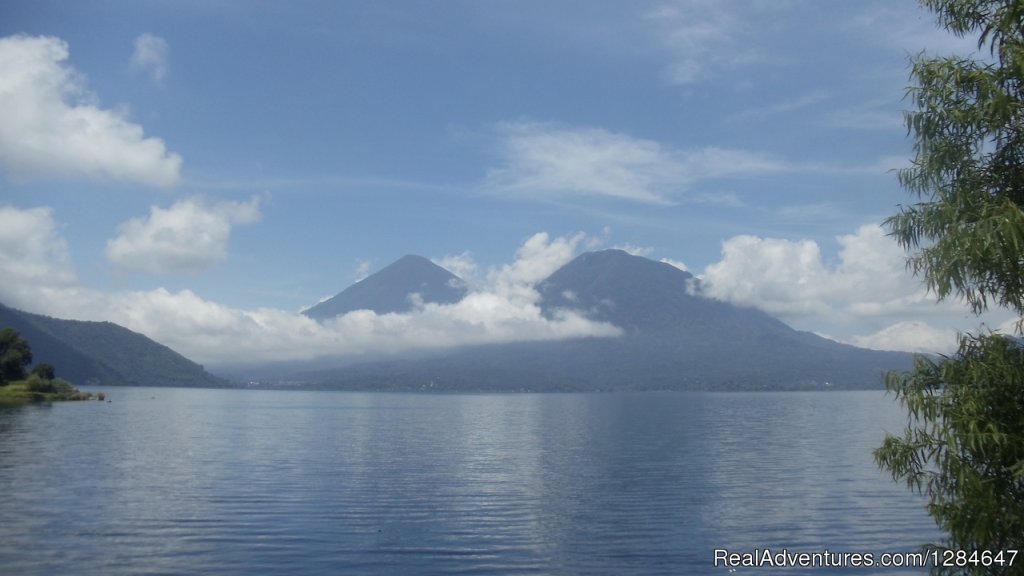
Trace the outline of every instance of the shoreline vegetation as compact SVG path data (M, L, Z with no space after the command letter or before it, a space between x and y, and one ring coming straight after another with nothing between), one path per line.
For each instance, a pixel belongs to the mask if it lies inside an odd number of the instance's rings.
M6 386L0 386L0 406L18 405L28 403L39 403L61 401L83 401L94 400L103 401L107 398L104 392L93 393L79 390L70 383L59 378L46 380L34 374L25 380L9 382Z
M70 383L56 376L56 371L53 365L46 363L39 363L34 366L31 372L27 374L26 369L34 360L30 344L13 328L0 329L0 405L12 405L60 401L105 400L105 394L80 391Z

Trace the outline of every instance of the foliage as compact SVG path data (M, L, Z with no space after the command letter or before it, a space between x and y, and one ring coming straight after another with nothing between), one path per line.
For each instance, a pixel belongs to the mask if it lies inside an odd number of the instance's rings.
M5 386L0 388L0 405L17 405L29 402L49 402L71 400L85 400L100 399L98 395L76 389L69 383L59 378L52 380L44 380L35 375L31 375L25 380L12 382Z
M45 380L52 380L56 378L54 366L48 363L39 363L32 369L32 375L36 375Z
M934 58L921 55L913 60L910 96L917 109L905 115L908 129L915 139L915 156L910 167L898 173L902 186L922 201L885 220L890 232L903 247L913 251L907 264L941 298L960 296L979 314L992 304L1009 308L1024 318L1024 60L1024 3L1020 0L923 0L946 29L960 36L978 34L978 46L992 57L984 61L956 57ZM1018 339L992 334L962 336L956 355L936 361L922 356L909 374L888 374L886 385L909 410L908 425L902 437L888 437L874 455L880 466L930 498L929 511L948 536L946 544L950 549L988 551L1024 548L1024 353ZM932 569L940 573L1024 574L1024 564L1018 560L1016 566L982 565Z
M54 389L53 384L53 380L49 379L45 379L34 373L33 372L25 382L25 387L28 391L33 392L46 393L53 392Z
M1016 339L990 334L961 337L959 349L954 357L936 361L919 356L914 372L889 374L887 384L908 409L912 426L908 427L902 438L888 437L876 454L879 464L914 489L930 496L929 510L941 528L949 533L951 548L967 550L1024 550L1024 417L1024 351Z
M921 274L940 299L952 295L963 296L976 312L984 311L990 302L1024 313L1024 211L1024 92L1024 5L1018 0L925 0L924 4L938 13L939 21L954 34L980 33L979 48L990 50L993 61L985 62L957 57L931 58L921 55L912 62L912 76L918 83L908 92L917 110L906 114L907 129L915 136L915 156L910 167L899 172L901 186L925 201L904 208L885 222L893 236L906 248L919 250L909 260L910 268Z
M32 352L29 344L15 329L7 328L0 332L0 355L3 359L2 386L0 386L0 404L17 404L25 402L35 402L69 400L88 400L95 397L90 393L80 391L66 381L55 377L56 370L53 365L46 363L39 363L26 378L24 368L31 362Z
M24 368L32 362L32 354L28 342L23 339L17 331L11 328L0 329L0 386L4 385L11 381L23 379L25 375Z

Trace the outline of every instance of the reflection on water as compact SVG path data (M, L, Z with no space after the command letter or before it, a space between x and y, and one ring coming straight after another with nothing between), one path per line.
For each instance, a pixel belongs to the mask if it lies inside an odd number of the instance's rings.
M726 418L708 424L706 438L718 456L709 460L709 473L705 481L715 493L706 524L715 529L722 547L746 551L765 547L816 552L826 547L834 551L890 552L915 550L921 543L922 526L937 539L930 522L923 522L923 500L909 497L901 485L895 485L874 464L870 452L880 445L886 430L897 432L904 424L897 410L885 410L873 415L877 393L785 394L739 395L725 412Z
M712 572L712 548L743 552L767 547L797 551L901 551L939 537L919 500L877 470L870 455L885 433L903 427L899 410L881 392L712 394L443 395L164 389L123 389L112 393L113 403L74 403L0 410L0 491L0 567L18 574L340 573L671 574Z

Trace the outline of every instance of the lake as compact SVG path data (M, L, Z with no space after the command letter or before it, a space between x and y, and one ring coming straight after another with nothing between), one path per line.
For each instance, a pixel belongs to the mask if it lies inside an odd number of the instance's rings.
M905 421L898 405L882 392L566 394L453 395L137 388L104 390L112 401L0 408L0 572L7 574L578 574L617 575L730 573L731 568L713 566L713 551L874 552L910 551L940 536L924 509L924 501L877 469L870 453L888 432L900 432ZM834 570L834 574L920 574L924 569L859 569ZM780 568L737 568L734 573L790 574Z

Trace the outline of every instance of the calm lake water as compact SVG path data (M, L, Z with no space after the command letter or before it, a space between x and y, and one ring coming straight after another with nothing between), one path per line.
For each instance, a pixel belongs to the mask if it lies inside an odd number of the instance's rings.
M909 551L939 537L922 501L877 469L870 454L886 433L902 430L904 420L898 406L882 392L757 393L433 395L141 388L105 390L113 401L0 409L0 569L3 574L698 574L729 573L729 568L713 566L712 549L873 552ZM848 569L838 573L913 574L924 570ZM739 568L735 573L786 574L790 570Z

